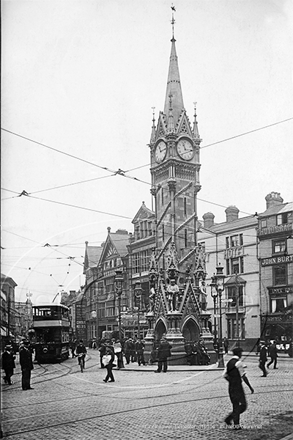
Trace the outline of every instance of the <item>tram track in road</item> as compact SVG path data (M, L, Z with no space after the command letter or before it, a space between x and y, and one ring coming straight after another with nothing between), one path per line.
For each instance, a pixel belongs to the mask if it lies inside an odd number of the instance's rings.
M65 420L61 422L48 423L46 426L36 426L32 428L13 431L13 430L5 432L5 437L15 437L20 440L22 434L39 432L50 429L67 426L99 419L113 417L147 410L151 408L154 409L169 406L186 404L218 399L227 399L227 393L216 396L184 399L177 401L165 402L149 405L145 405L133 408L118 410L101 414L90 415L85 417L74 417L74 421L72 418L73 411L71 407L67 411L63 409L62 413L65 419L66 414L70 414L71 416L70 420ZM270 390L259 391L258 394L262 394L281 393L280 389L276 390ZM28 416L17 418L19 422L23 421L24 422L31 418L35 418L35 414L33 414ZM58 412L54 411L43 413L43 415L53 417ZM5 423L12 423L17 419L8 419ZM293 392L293 388L289 389L287 387L286 392ZM42 417L42 413L38 413L38 417ZM76 412L80 411L80 407L77 407ZM62 400L54 401L55 404ZM149 397L148 400L155 398L153 397Z

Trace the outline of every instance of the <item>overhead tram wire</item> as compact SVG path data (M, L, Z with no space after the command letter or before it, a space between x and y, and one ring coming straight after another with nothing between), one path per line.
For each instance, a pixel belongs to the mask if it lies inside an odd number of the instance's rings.
M43 147L72 158L88 164L112 173L114 174L112 175L118 175L131 179L144 183L149 184L149 182L146 182L139 179L135 177L126 175L126 171L121 170L120 168L117 170L113 170L107 167L104 167L71 154L47 145L24 136L4 128L0 129L15 136L19 137L28 141L34 143Z
M99 168L107 171L113 173L113 176L118 175L135 180L139 181L143 183L149 184L149 183L132 176L127 176L126 173L149 166L150 166L150 163L137 167L124 171L119 168L118 170L112 170L108 167L104 167L71 154L55 148L51 147L47 145L34 140L7 129L2 128L0 129L4 131L13 135L24 139L30 142L35 143L51 150L67 156L83 162ZM259 131L293 120L293 117L291 117L286 119L257 128L228 138L205 145L200 147L200 149L204 149L218 144L232 140L239 137L245 136L252 133ZM78 182L75 184L82 183L84 182Z

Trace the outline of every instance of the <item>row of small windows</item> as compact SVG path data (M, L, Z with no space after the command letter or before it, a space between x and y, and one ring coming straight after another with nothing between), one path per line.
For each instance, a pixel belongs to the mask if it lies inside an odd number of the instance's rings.
M139 223L140 224L135 226L135 239L137 240L148 237L153 235L153 223L152 221L144 220L146 221L142 221Z
M121 265L121 259L119 258L115 258L104 262L104 270L105 270L117 267Z

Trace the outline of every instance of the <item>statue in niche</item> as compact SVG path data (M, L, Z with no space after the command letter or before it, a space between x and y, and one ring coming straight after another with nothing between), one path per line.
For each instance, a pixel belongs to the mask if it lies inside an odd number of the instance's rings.
M173 312L178 310L179 289L179 288L177 284L176 285L175 279L171 279L170 282L170 283L167 288L167 297L169 309L169 311Z
M153 312L154 311L155 299L156 292L154 287L153 286L150 290L149 299L149 312Z

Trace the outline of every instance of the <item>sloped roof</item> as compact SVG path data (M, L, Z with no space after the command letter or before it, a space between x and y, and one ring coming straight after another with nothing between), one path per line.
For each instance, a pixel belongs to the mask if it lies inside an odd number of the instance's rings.
M265 217L273 215L281 214L286 212L290 212L293 211L293 202L287 202L289 203L281 204L277 204L273 206L272 206L262 213L258 215L260 216L258 217Z
M127 246L129 243L129 235L124 233L122 234L118 232L114 233L109 233L109 236L112 242L116 249L118 254L122 257L128 254Z
M88 246L87 249L88 261L89 267L94 267L98 264L102 251L103 248L100 246Z
M83 273L85 273L87 269L97 267L98 264L102 253L103 247L101 246L88 246L87 241L86 243L85 255L84 262L84 269Z
M225 282L225 285L230 285L241 284L245 284L246 282L241 276L234 274Z
M209 234L209 231L214 234L217 235L215 234L225 233L234 230L255 227L257 227L258 223L258 221L256 217L252 215L252 216L243 217L229 222L224 222L216 224L213 225L208 228L203 227L203 222L200 222L200 229L202 229L200 232L204 233Z

